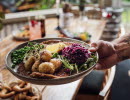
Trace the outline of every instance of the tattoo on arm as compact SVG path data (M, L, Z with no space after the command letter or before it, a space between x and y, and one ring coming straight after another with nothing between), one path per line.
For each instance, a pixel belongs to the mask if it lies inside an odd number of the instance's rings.
M125 60L130 58L130 34L128 34L124 36L120 38L118 38L120 39L114 42L116 42L114 47L116 52L118 56L120 61Z
M130 45L130 36L127 36L129 37L125 37L127 38L122 41Z

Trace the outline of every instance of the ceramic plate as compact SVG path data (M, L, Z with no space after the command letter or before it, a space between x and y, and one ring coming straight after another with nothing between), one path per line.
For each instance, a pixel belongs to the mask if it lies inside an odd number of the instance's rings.
M95 65L94 65L90 67L86 70L80 72L76 74L61 78L51 79L43 79L33 78L28 76L24 76L20 74L17 73L17 68L14 69L10 66L12 65L11 58L12 51L13 53L14 51L23 47L27 45L28 43L29 42L24 42L26 43L21 44L13 49L7 54L6 59L6 64L7 68L13 75L22 80L25 81L35 84L42 85L56 85L69 83L75 81L84 77L90 73L94 68ZM65 38L45 38L41 39L31 41L34 42L35 42L39 43L44 41L53 40L58 40L68 42L72 42L81 44L86 47L89 48L89 45L86 43L85 42L73 39ZM98 60L98 55L96 51L95 54Z

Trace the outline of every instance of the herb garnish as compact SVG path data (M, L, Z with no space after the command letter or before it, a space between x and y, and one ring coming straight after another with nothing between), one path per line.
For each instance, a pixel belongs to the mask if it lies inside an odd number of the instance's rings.
M43 47L44 49L44 45L38 44L40 43L28 42L28 45L22 48L15 51L11 54L11 58L13 63L12 67L15 68L16 65L20 64L23 60L25 56L25 54L31 51L36 50L38 51L42 49Z

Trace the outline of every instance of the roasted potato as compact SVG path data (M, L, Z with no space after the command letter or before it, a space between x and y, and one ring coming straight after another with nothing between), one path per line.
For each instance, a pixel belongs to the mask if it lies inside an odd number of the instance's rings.
M39 66L39 72L41 72L49 74L53 74L55 72L55 68L53 64L50 62L43 62L45 63L41 63Z
M36 57L32 56L30 57L29 57L27 61L26 60L24 67L25 65L25 70L28 71L30 71L32 67L35 62L35 58Z
M41 53L41 60L47 62L49 62L52 56L52 55L49 51L45 50Z
M57 70L61 67L62 63L61 60L57 59L53 58L55 59L51 59L50 62L54 64L55 68L55 70Z
M37 72L38 70L38 68L40 64L40 60L39 60L35 61L35 62L32 67L32 72Z

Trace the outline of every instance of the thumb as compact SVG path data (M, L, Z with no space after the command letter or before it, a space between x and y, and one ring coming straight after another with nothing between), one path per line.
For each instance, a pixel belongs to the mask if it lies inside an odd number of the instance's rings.
M91 45L90 49L89 47L90 52L94 52L97 51L97 43L93 42Z
M95 52L96 51L101 47L102 47L105 41L101 40L100 40L96 42L94 42L92 43L90 49L88 49L92 52Z

